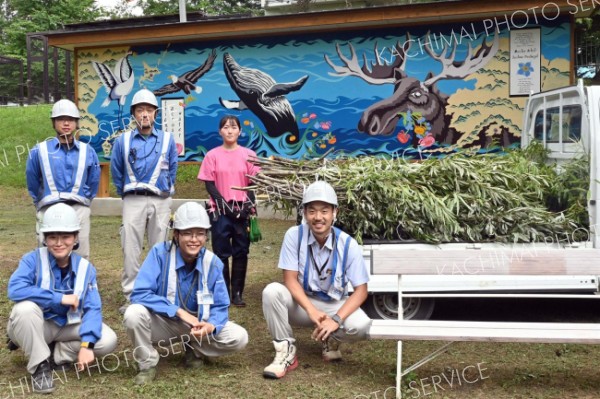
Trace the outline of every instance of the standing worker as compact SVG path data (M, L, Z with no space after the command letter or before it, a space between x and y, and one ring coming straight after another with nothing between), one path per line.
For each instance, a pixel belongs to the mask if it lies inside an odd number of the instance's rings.
M249 161L249 157L256 157L255 152L238 144L241 128L239 119L232 115L227 115L219 122L219 133L223 140L222 145L209 151L201 164L198 179L205 182L206 188L210 196L210 209L209 213L212 223L212 247L215 254L220 258L224 265L224 277L233 305L242 307L246 305L242 297L244 289L248 262L248 257L250 242L248 231L250 215L256 212L255 207L255 201L253 193L240 190L235 190L231 187L246 187L251 184L248 175L253 176L261 170ZM231 274L229 268L229 257L232 257Z
M178 151L172 134L155 128L155 122L158 112L158 103L154 94L146 89L141 89L133 97L130 111L138 127L125 132L115 140L111 157L111 174L117 193L123 200L121 238L124 257L124 269L121 282L124 294L128 302L140 265L140 256L142 251L144 235L147 229L149 247L165 240L170 217L172 200L178 164ZM118 309L124 314L127 304Z
M55 390L53 368L73 362L79 371L86 366L93 366L96 357L105 355L113 351L117 344L117 337L114 331L102 322L102 310L94 266L85 259L72 252L78 244L79 221L76 213L69 205L59 203L49 207L45 213L40 228L44 238L44 246L24 255L8 283L8 298L15 302L8 321L7 334L14 344L22 348L28 361L27 369L31 376L33 391L37 393L49 393Z
M136 384L143 385L155 379L159 357L165 357L152 346L153 341L163 350L174 342L181 342L184 350L186 368L201 368L205 358L216 357L244 349L248 341L247 331L242 327L228 320L229 297L224 284L221 261L205 248L210 226L209 218L204 207L194 202L186 202L179 207L174 216L174 231L172 241L157 244L151 249L138 274L131 297L132 305L127 308L124 317L124 324L135 348L133 354L139 365L139 372L135 379Z
M292 227L286 232L281 249L278 267L283 270L283 283L270 283L263 291L263 312L274 343L276 354L272 363L264 369L263 374L265 378L280 378L298 366L295 340L291 326L313 327L312 338L322 344L322 356L325 361L341 360L339 341L365 340L372 320L359 308L368 296L367 283L369 278L360 247L352 237L333 226L338 210L337 196L332 186L323 181L317 181L308 186L304 193L302 203L305 223ZM348 296L348 283L352 284L354 291Z
M28 190L37 210L37 220L36 227L39 245L42 245L43 237L39 229L44 213L49 206L58 202L62 202L73 207L77 214L80 225L78 254L85 258L89 258L90 248L89 244L91 203L97 193L100 177L100 168L97 155L92 147L75 139L74 135L79 128L78 123L81 116L77 107L71 100L62 99L54 103L51 114L51 119L53 127L56 132L56 137L38 144L33 148L27 160L26 167L26 177Z

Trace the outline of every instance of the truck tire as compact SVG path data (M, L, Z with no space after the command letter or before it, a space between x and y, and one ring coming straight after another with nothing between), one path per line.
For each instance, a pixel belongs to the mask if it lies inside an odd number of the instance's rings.
M398 297L396 293L377 293L369 294L367 300L363 303L362 308L369 317L373 319L398 319ZM434 298L416 298L412 297L403 299L404 319L412 319L425 320L430 318L434 310L435 302Z

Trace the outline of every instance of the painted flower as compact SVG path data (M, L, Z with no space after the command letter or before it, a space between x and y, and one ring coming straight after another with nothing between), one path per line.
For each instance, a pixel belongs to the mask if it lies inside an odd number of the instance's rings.
M310 119L314 119L318 116L314 113L311 113L309 116Z
M324 143L322 144L320 144L319 147L323 149L326 148L326 144Z
M329 138L328 143L332 145L336 143L337 140L335 136L331 136L333 137Z
M310 118L308 117L304 117L302 118L301 119L301 123L306 124L310 121Z
M180 155L184 153L184 148L182 144L180 143L176 143L176 146L178 155Z
M400 143L405 144L410 140L410 135L403 130L402 130L397 134L397 138Z
M415 125L414 131L417 135L421 136L427 131L426 126L420 125L416 126Z
M419 145L425 148L429 147L434 144L435 144L435 140L433 136L431 135L429 135L419 140Z
M330 121L323 121L325 122L320 122L320 125L321 129L326 130L330 129L332 124L332 122Z
M313 132L312 135L312 137L317 137L318 135L318 133L317 132Z
M524 75L525 77L529 77L530 75L534 70L531 64L531 62L527 62L525 63L519 63L519 67L518 74Z
M296 141L296 139L297 139L295 135L291 135L289 138L289 141L292 142Z
M248 120L244 120L243 124L246 126L249 126L250 125L250 121Z

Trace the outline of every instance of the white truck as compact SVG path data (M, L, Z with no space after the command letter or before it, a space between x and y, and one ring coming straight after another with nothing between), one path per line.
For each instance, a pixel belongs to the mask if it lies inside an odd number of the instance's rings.
M584 151L590 155L590 186L588 198L588 209L590 224L587 241L574 241L568 237L551 237L543 243L521 244L520 250L526 245L542 247L565 252L565 256L581 248L600 248L600 234L596 229L600 214L597 204L599 194L600 148L600 86L584 87L581 81L576 85L530 96L525 107L521 144L524 148L533 140L539 140L550 152L549 157L558 163L579 156ZM504 276L482 275L471 268L475 266L465 257L464 262L453 263L451 275L429 276L403 276L402 290L406 297L402 304L405 319L428 319L433 312L436 300L441 300L445 297L506 297L516 293L520 296L543 297L595 294L600 293L599 276L593 275L569 276ZM398 319L397 276L373 275L369 283L369 296L362 308L373 318ZM441 251L495 249L506 251L511 249L511 244L478 243L426 244L405 242L401 243L363 244L363 253L368 266L377 263L377 254L390 250L398 252L428 249L437 249ZM397 262L403 262L400 256Z

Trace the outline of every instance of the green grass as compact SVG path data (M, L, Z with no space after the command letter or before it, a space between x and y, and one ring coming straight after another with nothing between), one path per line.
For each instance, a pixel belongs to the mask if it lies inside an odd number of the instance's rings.
M37 143L55 135L50 119L51 105L34 105L26 107L0 107L0 186L25 187L25 163L29 152Z

